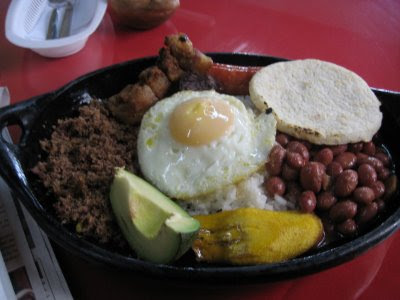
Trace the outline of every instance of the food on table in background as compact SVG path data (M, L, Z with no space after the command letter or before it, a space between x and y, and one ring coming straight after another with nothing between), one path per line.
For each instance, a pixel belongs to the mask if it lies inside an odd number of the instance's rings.
M198 236L194 242L192 247L199 261L239 264L257 264L281 262L299 256L317 245L323 239L323 228L320 219L313 214L308 214L291 211L287 212L270 211L252 208L241 208L236 210L219 212L215 214L195 216L201 222L201 228Z
M179 0L109 0L109 4L113 15L123 24L136 29L149 29L158 26L170 18L177 8L179 8L180 4Z
M117 225L108 200L109 190L116 167L122 167L144 178L172 199L190 215L207 215L215 226L228 233L233 215L238 217L251 238L268 231L268 227L253 228L246 215L269 216L256 224L281 223L290 214L290 226L279 229L287 232L300 227L305 230L309 221L297 223L297 217L321 219L329 240L346 236L354 237L375 222L385 210L397 188L397 180L389 154L377 139L370 141L378 129L382 118L378 102L364 82L348 70L328 63L312 60L276 63L257 72L260 68L218 64L195 48L185 34L175 34L166 37L155 66L149 67L141 72L137 82L129 84L118 93L102 101L95 101L80 110L78 117L59 121L50 140L40 141L45 154L33 171L41 178L44 185L56 198L54 205L56 212L63 224L71 225L83 236L122 249L126 244L121 235L121 230L125 232L126 238L142 258L159 262L168 262L174 259L178 248L187 249L188 242L181 241L183 231L193 238L196 230L192 222L175 223L176 218L168 219L170 210L159 202L158 191L140 195L142 209L140 215L130 218L128 187L141 191L129 178L137 178L120 169L114 181L127 190L113 188L112 202L123 199L114 209L119 220L120 230ZM168 224L177 230L159 231L152 218L146 218L150 207L161 214L158 225ZM197 240L195 249L198 254L210 249L215 255L224 243L206 244ZM259 240L248 239L240 245L250 246L252 253L272 236L264 236ZM301 254L309 248L294 244L281 252L291 257ZM243 260L227 258L226 253L237 254L236 250L228 249L217 260L235 263L248 263ZM152 245L158 241L169 247L170 251L159 252ZM264 210L291 210L304 212L275 214ZM238 98L218 92L246 95L249 91L249 80L251 96ZM127 230L120 216L131 220L131 230ZM288 102L298 104L295 110L285 100L292 94L297 96ZM261 260L275 259L268 250ZM270 97L270 93L284 97L280 101ZM310 248L319 240L307 239ZM346 110L347 101L355 104ZM276 88L286 89L287 93L280 93ZM266 79L264 73L275 75ZM309 72L322 76L308 76ZM285 83L296 78L289 86ZM329 100L331 105L323 107ZM275 136L277 125L280 129ZM357 113L363 117L353 117Z
M278 123L278 129L297 138L304 139L315 144L326 144L333 145L371 141L373 136L381 126L382 114L379 109L380 102L364 80L353 72L337 65L314 59L306 59L275 63L263 68L252 77L249 90L251 99L260 111L271 107Z
M215 192L216 190L245 179L263 167L275 140L275 129L276 121L272 115L262 113L257 116L250 112L240 100L232 96L220 94L214 91L182 91L158 102L143 116L138 137L138 158L141 170L145 178L170 197L181 200L197 197Z
M179 206L141 178L121 168L119 168L116 172L110 191L110 197L112 208L118 223L125 237L140 258L157 263L168 263L177 259L185 253L190 248L195 237L200 227L199 221L191 217Z

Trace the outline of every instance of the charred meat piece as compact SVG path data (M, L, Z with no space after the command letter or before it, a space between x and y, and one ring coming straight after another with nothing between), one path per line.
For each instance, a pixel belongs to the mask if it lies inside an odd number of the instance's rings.
M158 64L160 68L167 76L170 81L173 82L177 81L182 75L184 71L182 69L179 65L178 60L173 56L168 48L161 48L159 52L159 57Z
M181 34L170 35L165 38L165 46L170 50L171 54L175 57L179 64L183 69L202 74L206 74L211 67L213 63L212 59L204 54L200 51L193 47L192 43L186 34L180 33Z
M168 90L171 84L168 78L162 70L155 66L146 69L140 73L139 77L139 81L144 84L146 84L150 87L157 98L160 99L164 97Z
M133 125L139 123L143 115L151 105L153 105L158 99L152 90L148 85L144 84L140 84L135 84L127 85L120 93L113 96L108 99L107 105L113 116L124 123Z

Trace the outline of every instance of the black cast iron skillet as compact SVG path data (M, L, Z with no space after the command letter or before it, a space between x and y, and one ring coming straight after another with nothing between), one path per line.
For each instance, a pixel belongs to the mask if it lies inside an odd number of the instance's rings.
M389 208L367 232L352 240L342 240L317 249L301 257L284 262L271 264L248 266L229 266L197 263L190 253L174 264L168 265L154 264L140 260L81 238L70 229L60 224L50 209L41 200L46 196L37 190L35 179L29 171L37 162L40 151L39 140L50 137L52 125L60 118L74 115L78 107L89 101L91 97L106 98L118 92L127 84L134 82L141 70L155 64L155 56L131 61L104 68L81 77L53 92L4 108L0 110L0 131L11 125L18 125L22 130L20 141L16 144L7 143L2 136L0 140L0 173L11 189L15 199L19 199L50 238L67 250L92 262L104 264L113 267L128 270L158 278L188 281L199 283L250 283L280 280L317 272L350 260L378 243L397 230L400 224L400 198L398 193L390 203ZM384 144L390 152L395 165L400 165L400 151L397 140L397 135L400 130L400 93L373 89L374 92L382 103L383 123L379 134ZM246 54L215 53L210 55L216 62L249 66L263 66L282 60L278 58ZM399 176L400 172L396 166L396 174Z

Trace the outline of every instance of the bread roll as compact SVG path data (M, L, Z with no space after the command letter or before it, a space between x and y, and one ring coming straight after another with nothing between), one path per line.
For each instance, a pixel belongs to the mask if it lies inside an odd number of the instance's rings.
M250 82L249 89L251 99L257 108L261 110L271 107L277 120L277 129L298 138L306 140L315 144L323 144L332 145L366 141L370 141L381 125L382 117L380 110L380 102L364 80L353 72L335 64L314 59L306 59L283 62L278 62L263 68L254 75Z

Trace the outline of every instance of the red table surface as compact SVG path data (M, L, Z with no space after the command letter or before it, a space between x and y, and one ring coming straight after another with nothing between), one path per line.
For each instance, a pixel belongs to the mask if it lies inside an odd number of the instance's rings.
M0 6L0 86L8 86L11 96L11 102L15 103L58 88L79 76L105 66L132 59L157 54L165 36L172 33L186 32L196 47L203 51L218 52L246 52L263 54L293 59L313 57L337 63L358 73L373 87L400 91L400 2L395 0L377 1L367 0L341 1L318 0L300 1L296 0L242 1L181 0L181 6L169 21L154 29L146 31L135 31L116 24L108 12L97 30L90 38L82 51L66 58L52 59L42 57L29 50L16 47L5 40L4 23L9 0L2 0ZM187 287L143 278L139 275L118 272L88 263L66 252L55 245L55 249L61 266L74 297L86 299L121 299L126 298L143 299L170 298L213 299L217 298L236 299L313 299L317 298L332 299L400 299L399 285L400 281L400 233L396 233L386 240L352 261L319 273L288 281L243 286Z

